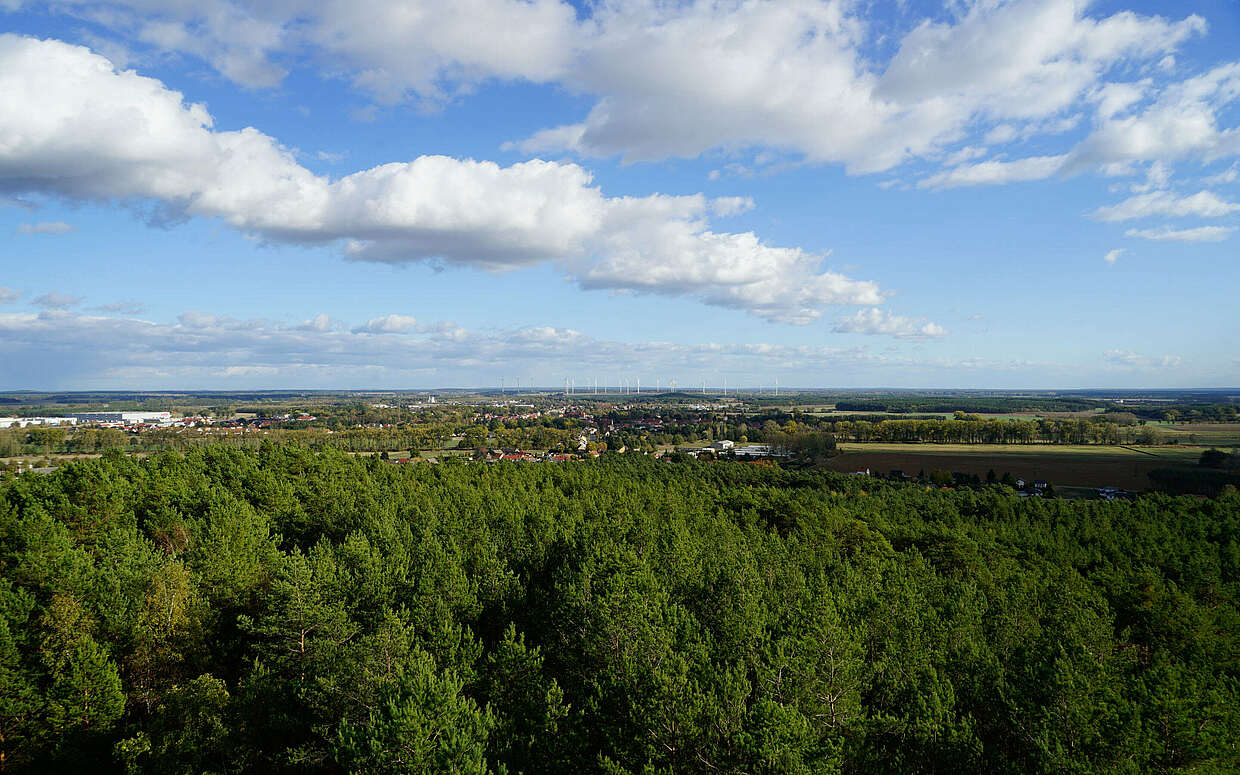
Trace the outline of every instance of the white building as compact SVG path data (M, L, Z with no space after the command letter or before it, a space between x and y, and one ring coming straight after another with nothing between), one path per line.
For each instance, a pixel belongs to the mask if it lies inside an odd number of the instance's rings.
M161 412L95 412L77 413L70 416L81 422L102 422L134 424L167 422L171 420L171 412L165 411Z
M734 453L737 457L790 457L790 455L786 450L776 448L771 445L751 444L744 446L735 448Z
M5 417L0 419L0 429L12 427L43 426L74 425L77 420L73 417Z

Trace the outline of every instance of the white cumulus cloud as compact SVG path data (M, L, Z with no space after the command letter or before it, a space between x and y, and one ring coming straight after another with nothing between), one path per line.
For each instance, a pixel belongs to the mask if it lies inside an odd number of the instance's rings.
M974 3L952 21L925 21L904 35L890 61L875 61L864 54L874 35L861 3L794 0L780 3L716 2L604 4L595 10L574 71L565 80L580 90L600 97L583 121L540 131L519 145L530 153L565 149L596 156L622 155L629 160L697 155L711 148L771 147L800 153L812 161L844 163L853 173L883 171L914 157L929 157L967 137L976 122L1009 127L986 142L1004 142L1020 134L1019 124L1052 134L1077 104L1117 65L1163 56L1206 28L1203 20L1193 15L1179 22L1125 12L1095 19L1080 0L1020 0Z
M581 286L689 296L773 320L802 323L818 318L830 304L878 304L883 297L876 285L822 269L822 257L794 248L771 247L753 233L719 233L710 227L710 216L741 212L750 205L746 198L710 200L703 196L606 197L577 164L533 160L504 167L492 162L431 156L373 167L335 180L311 173L274 139L253 128L220 132L203 105L185 103L181 94L131 71L116 72L104 57L62 42L0 35L0 190L79 199L122 202L157 201L172 214L219 218L238 229L270 241L308 245L341 245L351 259L387 262L434 261L500 271L551 261Z
M393 313L385 316L369 320L361 326L354 329L354 333L386 334L399 333L405 333L414 329L417 324L415 317Z
M1177 229L1166 227L1151 229L1131 229L1125 232L1126 236L1140 238L1152 241L1166 241L1196 243L1215 242L1220 242L1226 239L1235 229L1234 227L1204 226L1195 228Z
M1240 63L1234 62L1221 65L1205 73L1164 87L1152 104L1139 111L1104 120L1091 135L1074 148L1066 168L1076 171L1107 165L1157 160L1170 161L1192 158L1209 161L1240 153L1240 133L1235 128L1227 129L1219 127L1219 114L1240 95Z
M1050 177L1060 171L1067 156L1054 156L1032 157L1011 161L993 160L960 166L935 174L919 182L919 187L937 189L952 188L964 186L1003 184L1013 182L1040 180Z
M1087 0L993 0L945 3L943 9L910 11L903 2L893 20L854 0L684 0L622 0L583 4L560 0L320 0L157 2L153 0L63 0L48 11L81 14L137 45L200 58L237 84L272 87L294 68L315 67L330 78L345 78L380 105L410 102L426 108L440 106L492 80L541 82L593 100L579 120L543 129L506 145L531 155L570 152L589 157L653 160L722 151L737 159L726 170L744 175L771 165L763 158L842 164L850 174L881 172L918 159L931 166L921 185L931 189L1011 183L1090 171L1129 175L1140 162L1213 161L1240 153L1240 134L1221 120L1236 95L1237 62L1177 81L1177 52L1207 32L1206 20L1192 14L1177 18L1105 9ZM987 160L988 146L1020 142L1038 146L1038 155L1012 159L1014 148ZM410 245L381 246L351 233L369 256L391 257ZM264 155L261 137L238 137L228 153ZM421 234L410 246L432 250L459 239ZM1058 136L1087 126L1084 142L1063 143ZM151 171L161 186L178 189L177 175ZM496 265L485 241L475 265ZM353 108L355 115L374 118L377 105ZM1044 150L1047 139L1068 147ZM730 213L709 207L717 218Z
M885 170L912 158L934 159L976 134L993 143L1063 130L1096 106L1102 119L1121 117L1147 94L1145 84L1111 84L1110 77L1140 69L1155 71L1191 39L1206 32L1205 20L1192 15L1176 20L1124 11L1107 14L1085 0L995 0L948 4L931 19L900 15L893 24L871 18L872 4L843 0L684 0L626 0L577 4L564 0L421 0L414 4L379 0L319 0L159 2L152 0L65 0L50 7L91 15L92 20L149 47L202 58L226 77L251 87L273 86L294 66L316 65L327 74L345 77L380 103L440 104L493 79L555 84L595 100L581 121L545 129L517 143L529 153L569 150L590 156L622 155L630 160L696 156L709 149L773 148L863 173ZM1107 156L1105 139L1086 155Z
M1204 190L1188 196L1178 196L1166 190L1137 195L1115 205L1100 207L1091 214L1094 219L1105 221L1122 221L1152 216L1217 218L1240 211L1240 204L1227 201L1209 191Z
M335 327L335 323L327 313L320 313L311 318L301 322L296 328L298 331L312 331L325 332L330 331Z
M948 331L937 324L895 315L888 311L875 308L858 310L855 314L839 319L832 330L838 333L849 333L871 335L886 335L901 338L938 338L948 335Z
M1172 355L1152 356L1122 349L1107 350L1103 355L1103 360L1107 363L1122 367L1134 369L1170 369L1182 365L1184 359L1180 356Z

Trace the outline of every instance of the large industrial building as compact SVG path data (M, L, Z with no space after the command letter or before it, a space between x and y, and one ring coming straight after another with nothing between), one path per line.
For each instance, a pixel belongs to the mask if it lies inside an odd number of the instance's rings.
M0 429L12 427L43 426L72 425L76 423L76 419L72 417L0 417Z
M81 423L106 423L130 425L164 423L170 422L172 417L170 412L93 412L77 413L55 417L0 417L0 429L11 427L70 425Z
M95 412L77 413L69 415L80 422L96 422L134 424L154 423L165 422L171 420L171 412L164 411L162 412Z

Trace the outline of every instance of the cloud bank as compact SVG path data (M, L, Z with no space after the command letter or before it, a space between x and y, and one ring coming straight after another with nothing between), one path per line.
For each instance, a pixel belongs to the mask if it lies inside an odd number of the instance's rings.
M273 88L295 69L311 67L326 77L344 78L375 103L359 113L403 103L436 110L493 81L546 84L589 101L580 119L512 139L504 147L534 156L620 157L629 162L721 155L725 160L711 178L801 163L841 164L850 175L898 171L928 190L1037 181L1087 172L1130 177L1184 162L1215 164L1240 155L1240 128L1227 125L1240 92L1240 62L1227 62L1197 74L1185 74L1180 51L1210 33L1206 20L1194 14L1176 18L1125 11L1107 12L1088 0L975 0L944 3L942 9L883 8L850 0L613 0L575 5L566 0L320 0L157 2L153 0L64 0L45 9L87 19L107 34L86 36L96 47L125 59L128 47L198 58L238 85ZM570 192L537 202L488 233L460 212L428 228L380 219L290 224L290 235L260 223L241 224L269 239L354 242L355 257L389 261L426 256L493 269L610 249L632 251L604 233L607 206L578 201ZM676 257L684 266L665 286L639 276L627 290L695 295L708 303L740 307L770 319L805 323L839 298L840 279L787 286L772 307L770 288L741 289L722 281L743 238L725 245L712 234ZM753 266L818 276L813 257L762 250ZM557 163L552 170L499 169L513 186L587 173ZM709 216L728 216L729 204L706 202L681 218L690 237L709 232ZM586 287L614 287L613 273L566 266L567 274ZM551 218L560 204L572 213L562 240L539 229L539 214ZM236 137L230 153L272 155L272 140ZM316 195L304 181L287 181L296 192L349 208L335 189ZM227 218L234 212L204 192L200 209ZM1235 168L1205 177L1206 186L1235 181ZM849 286L849 303L866 304L867 287ZM1095 217L1121 220L1124 212L1101 208ZM177 178L181 172L151 170L156 178ZM792 287L816 287L809 295L788 293ZM359 189L382 183L358 178ZM377 168L357 175L382 178Z
M222 388L299 385L329 387L477 385L480 379L507 377L537 378L556 386L569 374L583 384L588 378L611 381L618 372L685 385L697 384L705 376L715 385L718 374L729 374L729 384L769 384L773 375L784 375L784 385L817 383L827 373L840 385L850 380L871 384L958 378L960 370L1011 375L1012 383L1023 384L1052 372L1064 379L1071 371L1038 364L980 359L916 358L859 347L749 343L626 341L600 339L574 329L539 325L488 331L469 330L448 321L423 321L403 313L385 314L351 327L322 313L302 322L289 324L265 319L242 320L200 311L187 311L168 324L126 316L87 314L69 310L46 310L36 313L0 313L0 383L16 388L128 387Z
M725 233L711 229L711 215L731 215L749 206L749 201L688 196L606 197L577 164L534 160L503 167L492 162L434 156L378 166L333 180L310 172L274 139L253 128L219 132L202 104L186 104L181 94L131 71L116 71L105 57L61 42L0 35L0 162L0 193L36 193L69 199L114 202L157 202L169 217L215 217L246 233L275 243L341 246L352 260L398 263L426 260L499 272L550 261L582 287L685 296L777 321L804 324L818 318L829 305L873 305L884 298L876 284L822 269L823 257L799 249L770 246L752 233Z
M1180 356L1172 355L1152 356L1131 351L1118 349L1113 349L1104 353L1103 360L1107 363L1120 368L1148 370L1155 369L1173 369L1182 365L1183 360Z
M630 161L696 156L711 150L775 149L816 162L842 163L853 174L887 170L913 159L935 162L951 149L1002 163L1003 146L1033 138L1052 138L1086 121L1094 128L1064 163L1069 171L1119 162L1235 154L1235 133L1217 129L1218 108L1234 98L1232 65L1175 83L1177 51L1209 30L1205 20L1194 14L1175 19L1124 11L1103 15L1087 0L992 0L948 3L939 11L910 12L902 3L889 19L856 0L686 0L608 0L576 6L565 0L420 0L415 4L376 0L317 0L158 2L154 0L65 0L50 8L83 15L134 45L199 58L236 83L257 88L276 86L294 67L317 66L321 72L344 77L381 104L441 105L490 81L524 81L558 86L593 100L582 119L513 140L530 154L569 151L586 156L621 156ZM1052 163L1015 160L1016 167L984 167L975 172L975 183L1002 182L986 169L1050 176Z

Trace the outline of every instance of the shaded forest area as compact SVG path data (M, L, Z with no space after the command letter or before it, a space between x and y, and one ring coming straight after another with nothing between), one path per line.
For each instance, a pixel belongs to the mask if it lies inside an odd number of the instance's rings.
M629 456L563 465L393 466L336 452L268 444L256 450L209 447L140 460L117 453L0 483L0 767L12 772L524 772L1225 773L1240 770L1240 498L1198 499L1151 495L1130 502L1021 500L1003 489L927 490L865 478L736 463L665 463Z

